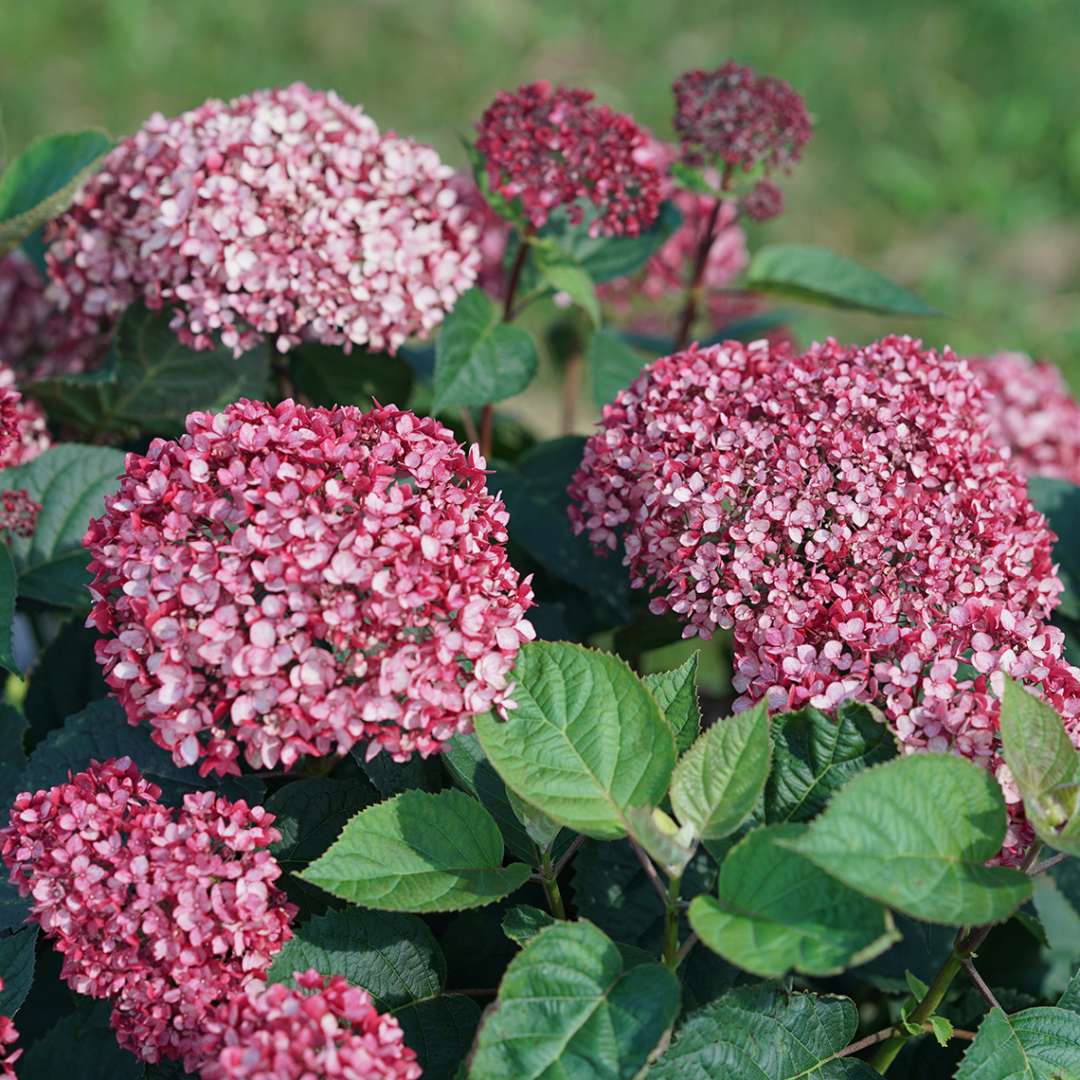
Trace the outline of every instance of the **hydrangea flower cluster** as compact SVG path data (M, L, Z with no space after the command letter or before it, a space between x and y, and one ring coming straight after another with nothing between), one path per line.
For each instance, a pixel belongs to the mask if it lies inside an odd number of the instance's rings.
M0 1015L0 1071L0 1076L14 1080L16 1076L14 1066L22 1055L22 1048L8 1052L7 1048L16 1042L19 1036L16 1028L11 1018ZM4 980L0 977L0 991L4 990Z
M494 299L502 299L506 288L506 275L503 262L509 236L512 230L509 222L497 214L488 203L471 173L459 170L450 180L459 202L480 232L476 245L480 258L476 284Z
M892 337L867 347L844 348L831 341L798 356L785 346L727 344L659 359L608 407L570 488L572 522L600 548L614 549L621 540L634 585L656 589L652 610L680 615L688 636L732 629L737 709L765 697L773 709L831 708L846 698L877 701L905 747L958 751L996 769L999 763L993 675L1001 670L1040 686L1080 742L1080 673L1061 661L1062 635L1045 624L1062 588L1051 558L1052 533L1027 498L1023 481L988 434L980 387L962 360L922 349L919 341Z
M46 293L46 284L28 259L16 249L0 259L0 366L12 369L21 380L45 378L53 375L78 373L92 366L102 347L95 327L76 326Z
M1070 393L1058 368L1047 361L1036 362L1022 353L1006 352L970 361L973 370L987 392L986 407L994 434L1000 444L1009 448L1016 467L1025 474L1056 477L1080 484L1080 404Z
M282 352L305 340L394 352L409 336L429 333L476 278L476 232L450 185L451 172L433 149L381 131L362 109L298 83L286 88L258 92L224 103L214 99L172 120L155 113L135 135L119 145L50 232L48 258L56 300L88 328L113 319L135 299L174 311L173 326L186 344L198 349L212 347L214 335L238 354L269 337Z
M24 400L21 394L14 386L14 374L10 369L0 366L0 468L19 465L31 461L47 448L51 441L46 427L44 415L36 402Z
M506 556L506 510L485 488L485 463L474 447L466 454L446 427L390 405L367 412L242 401L215 415L193 412L179 441L154 440L146 456L130 454L118 490L87 534L95 602L90 620L108 638L98 643L98 659L132 723L150 722L155 740L185 765L201 761L201 772L236 773L241 750L253 766L290 766L303 754L343 753L365 738L370 757L385 749L397 760L437 752L478 713L511 707L509 674L520 644L534 635L524 613L533 603L529 580L521 581Z
M682 75L673 86L676 103L674 126L681 142L683 160L693 165L722 164L729 169L748 171L760 165L767 172L787 168L801 157L802 150L812 133L812 125L801 96L782 80L756 73L753 69L729 60L713 71L693 70Z
M661 174L638 153L648 142L648 135L633 120L604 106L591 105L594 94L582 89L554 88L545 80L525 85L514 92L500 92L479 121L476 147L485 160L490 188L510 200L518 200L532 227L541 228L554 208L566 206L571 222L580 223L584 213L580 200L591 202L598 213L589 230L593 234L636 236L656 221L661 201Z
M769 180L759 180L748 194L744 196L741 202L742 208L750 219L760 223L770 220L778 216L783 212L784 204L784 199L782 190Z
M258 982L249 983L245 993L233 997L209 1022L207 1044L214 1046L200 1072L201 1080L306 1080L317 1077L350 1080L418 1080L422 1073L413 1050L403 1044L400 1025L392 1016L378 1014L368 993L338 976L326 979L313 969L295 975L296 989L280 982L267 987Z
M25 490L1 490L0 495L0 539L6 540L14 536L26 538L32 536L36 526L38 516L42 508L40 504L33 500Z
M141 777L129 758L97 764L50 789L18 795L12 808L9 827L0 832L0 852L21 894L32 896L31 916L63 955L62 976L77 993L110 1000L118 1043L143 1060L182 1059L188 1069L200 1060L198 1045L210 1009L242 990L250 979L264 977L272 958L290 937L289 922L294 910L275 883L281 870L266 848L280 838L267 811L206 792L187 794L178 812L160 803L160 788Z

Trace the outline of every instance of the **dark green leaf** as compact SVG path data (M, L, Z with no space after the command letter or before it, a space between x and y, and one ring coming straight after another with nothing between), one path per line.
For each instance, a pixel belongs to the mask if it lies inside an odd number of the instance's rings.
M367 747L356 747L351 755L383 798L394 796L411 789L419 789L431 792L441 790L444 778L438 759L431 757L425 759L415 755L406 762L395 762L388 753L380 753L370 760L365 760Z
M37 937L37 927L26 927L13 934L0 936L0 977L4 983L0 993L0 1016L12 1018L25 1001L33 983L35 967L35 948Z
M355 814L378 800L378 794L369 782L360 776L349 779L311 778L286 784L267 801L266 808L276 816L275 825L282 837L270 850L284 870L289 871L306 866L320 855L335 841L350 818Z
M748 272L748 284L752 289L785 295L805 302L884 313L922 316L939 314L912 293L853 260L824 248L799 245L776 245L760 249L753 257Z
M1066 1009L1047 1007L1028 1009L1009 1017L1000 1008L993 1008L982 1022L955 1075L957 1080L1069 1080L1080 1075L1080 1016Z
M524 946L542 930L554 924L557 920L545 911L529 905L519 905L509 909L502 921L502 930L508 938L520 946Z
M1057 538L1054 548L1054 557L1059 565L1059 572L1064 588L1055 614L1074 620L1080 619L1080 487L1064 479L1035 475L1027 479L1028 493L1035 507L1044 514Z
M614 400L619 391L630 385L637 378L646 362L638 352L628 344L616 333L606 330L598 330L592 337L589 348L588 361L593 399L597 406L602 407Z
M15 605L18 583L16 569L7 545L0 538L0 666L10 672L18 672L18 667L14 653L14 633Z
M394 1014L402 1028L404 1042L414 1050L422 1067L424 1080L453 1080L471 1045L480 1019L480 1007L468 997L450 993L426 1000L410 1003L396 1010Z
M133 1054L120 1048L109 1025L110 1006L105 1002L96 1002L93 1006L81 1008L60 1020L45 1036L30 1046L17 1064L19 1080L55 1080L59 1077L78 1076L78 1080L143 1080L144 1066ZM77 1069L77 1075L73 1070L73 1063Z
M290 376L297 390L318 406L355 405L365 410L370 409L374 403L406 406L414 383L412 370L401 358L355 350L347 356L340 348L305 343L290 353L289 362Z

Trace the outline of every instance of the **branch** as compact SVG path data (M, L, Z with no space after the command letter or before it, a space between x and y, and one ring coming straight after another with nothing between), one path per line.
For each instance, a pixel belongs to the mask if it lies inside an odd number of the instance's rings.
M1001 1006L987 984L976 969L973 960L969 957L962 960L962 965L981 995L991 1008L1001 1009Z
M648 855L631 836L630 842L644 870L666 909L669 903L669 899L667 890L662 882L656 869Z
M1043 873L1062 862L1069 857L1067 853L1059 853L1041 862L1036 863L1028 870L1028 874L1033 877Z

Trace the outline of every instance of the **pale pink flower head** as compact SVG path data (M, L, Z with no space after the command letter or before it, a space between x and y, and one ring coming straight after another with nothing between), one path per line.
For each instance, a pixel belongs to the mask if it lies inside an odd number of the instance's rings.
M14 1080L16 1076L14 1066L23 1053L21 1048L9 1052L9 1048L16 1042L19 1036L18 1030L10 1017L0 1015L0 1071L0 1076ZM0 991L4 990L4 980L0 976Z
M474 448L464 451L445 426L394 407L329 409L242 401L217 414L192 413L181 439L153 441L146 455L129 454L117 494L106 499L106 512L87 532L95 602L90 620L106 637L97 647L109 683L132 723L149 722L154 739L183 764L200 763L201 772L237 772L241 752L254 767L292 766L302 754L343 753L364 739L370 756L386 749L397 761L440 751L454 734L471 729L473 715L511 705L510 672L520 644L534 635L525 613L533 602L529 580L522 581L507 558L506 508L485 489L485 463Z
M1023 474L1055 477L1080 484L1080 405L1069 391L1059 369L1047 361L1036 362L1023 353L1004 352L968 361L987 393L985 404L993 434L1001 445L1009 448L1015 465Z
M44 414L36 402L25 400L15 386L14 372L0 364L0 468L24 464L34 459L49 446L51 441L46 426Z
M580 200L591 202L598 214L590 229L595 234L635 236L652 225L659 213L661 180L659 171L638 153L649 137L632 119L605 106L592 105L593 94L583 89L553 88L548 82L533 82L513 92L500 91L479 122L476 148L485 160L490 188L510 200L517 200L532 228L542 228L555 208L565 207L573 224L584 218Z
M343 1080L418 1080L422 1073L413 1050L404 1044L400 1025L391 1015L378 1013L367 990L351 986L341 975L325 978L312 969L295 975L296 989L280 982L267 987L255 981L225 1005L208 1021L201 1080L300 1080L339 1078Z
M226 103L214 99L172 120L155 113L135 135L121 143L50 231L48 259L57 303L92 321L113 319L136 298L173 312L172 324L185 344L199 349L211 347L215 336L238 353L268 338L283 352L304 340L394 352L409 336L429 334L476 279L476 233L450 186L451 171L431 148L380 130L361 108L298 83L283 89L258 91Z
M204 792L187 794L179 811L161 804L158 787L143 778L129 758L91 764L88 769L47 790L20 793L12 807L9 827L0 832L0 852L20 893L31 898L31 917L63 956L62 978L78 993L110 1001L118 1043L143 1060L182 1059L189 1070L199 1059L196 1051L209 1011L267 972L272 959L290 937L289 921L295 910L275 883L281 870L267 848L281 838L266 810Z
M775 77L760 75L751 68L730 60L714 71L693 70L682 75L673 86L676 103L674 126L681 142L683 160L695 165L722 165L731 170L749 171L759 165L767 172L787 168L799 159L812 133L812 125L801 96L785 82Z
M686 624L685 635L732 631L737 709L765 698L773 709L832 708L847 698L877 702L906 748L953 749L993 767L998 763L997 704L987 680L1001 669L1040 687L1080 739L1080 673L1061 661L1062 635L1046 624L1062 588L1051 556L1053 534L1028 499L1023 481L989 434L979 385L963 360L893 336L866 347L843 348L831 340L800 355L783 345L729 343L659 359L608 407L570 488L572 522L601 549L621 546L635 586L654 589L653 611L675 613Z

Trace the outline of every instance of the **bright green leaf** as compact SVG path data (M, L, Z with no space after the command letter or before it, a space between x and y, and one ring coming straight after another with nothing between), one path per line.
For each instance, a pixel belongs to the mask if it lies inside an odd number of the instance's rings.
M680 188L699 194L716 197L717 191L700 170L677 160L672 163L669 169L670 176Z
M692 901L688 918L704 944L738 967L765 978L778 978L792 970L811 976L827 976L874 958L899 939L887 910L836 881L807 859L775 841L797 839L807 827L791 823L754 829L731 850L721 867L717 898L701 895Z
M512 941L523 947L542 930L556 923L556 919L545 911L529 905L519 905L509 909L503 919L501 924L504 934Z
M589 343L588 364L594 403L600 408L614 400L618 392L630 385L640 373L645 363L640 353L628 344L616 333L606 330L597 330Z
M691 747L698 736L701 722L701 713L698 698L697 677L700 653L695 651L685 662L675 669L645 675L642 680L652 693L672 729L675 740L677 755L681 755Z
M734 832L750 813L764 786L769 769L771 749L767 706L762 702L746 712L719 721L701 735L676 765L671 785L671 804L680 824L692 825L698 837L705 840L718 840Z
M4 487L26 490L42 507L32 538L14 538L11 543L12 557L19 574L19 592L21 596L62 607L81 608L89 606L90 598L86 588L90 578L86 570L88 555L82 544L90 519L104 514L104 497L115 489L124 465L124 453L115 449L63 443L47 450L29 463L3 471Z
M527 331L503 322L499 310L480 288L473 288L461 297L442 325L437 341L434 383L435 397L433 408L437 411L451 405L482 405L503 400L523 391L533 379L539 363L535 342Z
M953 1036L954 1027L948 1019L940 1015L935 1014L930 1017L929 1021L933 1035L941 1047L945 1047Z
M16 569L7 545L0 538L0 666L10 672L17 672L18 668L14 654L14 634L15 606L18 584Z
M908 756L862 772L849 782L792 846L849 887L916 918L948 925L978 925L1001 921L1031 896L1031 878L1015 869L985 865L998 853L1005 838L1006 814L1002 791L990 772L956 755L925 754Z
M939 314L909 291L854 261L824 248L798 245L775 245L760 249L753 257L748 272L748 286L755 290L781 294L807 302L883 313L924 316Z
M679 1007L679 985L674 975L658 963L641 963L626 970L618 947L589 922L559 923L541 931L526 945L506 970L495 1005L480 1030L469 1074L471 1080L535 1080L562 1077L588 1077L592 1080L631 1080L638 1076L674 1021Z
M1080 1015L1057 1007L1030 1008L1008 1017L1000 1008L993 1008L982 1022L955 1075L956 1080L1072 1080L1080 1075Z
M413 385L413 370L399 357L370 353L357 349L347 355L339 348L306 343L289 354L290 377L297 390L317 406L354 405L368 411L377 402L382 405L395 404L403 407L407 404Z
M477 718L476 731L485 753L508 787L554 820L590 836L606 840L626 834L626 811L630 806L656 806L665 795L674 763L674 740L654 698L620 658L567 643L534 642L520 650L513 675L517 706L504 722L489 714Z
M390 911L433 912L483 906L518 889L529 876L529 867L519 863L503 868L503 841L495 822L481 804L461 792L449 790L435 794L412 790L362 811L348 822L337 841L299 877L334 895L363 906Z
M553 257L551 249L539 248L536 251L536 260L542 280L554 291L564 293L588 315L594 326L599 326L602 320L599 301L596 295L595 285L588 273L584 268L556 250Z

